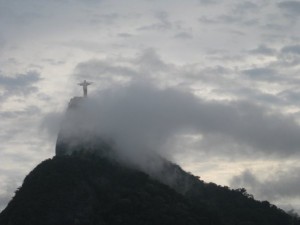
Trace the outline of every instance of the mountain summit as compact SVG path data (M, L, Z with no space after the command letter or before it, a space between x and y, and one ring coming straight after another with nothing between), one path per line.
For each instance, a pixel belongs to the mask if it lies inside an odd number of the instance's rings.
M131 163L127 163L119 157L113 142L107 138L101 137L91 129L92 124L77 118L85 118L84 110L86 98L75 97L70 101L67 112L57 139L56 156L43 162L27 175L22 185L8 205L0 214L0 225L133 225L229 225L294 225L300 224L298 217L288 215L287 213L266 201L257 201L243 188L234 190L211 183L207 183L183 170L177 165L166 160L157 155L149 155L148 162L160 166L154 170L147 170Z

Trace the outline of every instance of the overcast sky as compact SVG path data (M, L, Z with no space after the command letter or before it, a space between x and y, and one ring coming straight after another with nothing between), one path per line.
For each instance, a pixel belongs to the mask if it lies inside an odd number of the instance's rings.
M121 0L0 0L0 184L0 209L4 208L16 189L31 170L44 159L54 156L56 135L60 119L71 97L82 95L82 89L76 84L85 79L95 82L89 89L89 95L100 98L111 92L124 97L127 104L115 104L113 109L122 111L125 106L132 104L137 113L143 113L142 120L153 119L153 123L145 123L153 133L161 131L163 149L173 148L164 154L187 170L207 181L236 188L242 186L259 199L267 200L288 209L293 208L300 211L300 168L298 164L300 157L300 22L300 1L254 0L247 1L235 0Z

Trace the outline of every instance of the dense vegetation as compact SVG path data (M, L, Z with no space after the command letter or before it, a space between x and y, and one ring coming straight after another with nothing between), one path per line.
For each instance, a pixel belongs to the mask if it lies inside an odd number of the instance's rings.
M211 183L207 184L191 174L185 172L177 165L167 162L162 174L174 173L178 174L178 180L174 183L174 189L153 179L141 171L131 169L111 160L98 156L82 154L78 154L71 156L61 156L46 160L36 167L25 179L23 184L7 207L0 215L0 225L94 225L106 224L112 225L117 224L136 225L159 225L170 224L174 225L213 224L235 225L244 224L279 225L300 224L296 217L292 217L268 202L260 202L255 200L243 189L234 190ZM190 187L182 189L183 182L188 183Z
M148 224L150 225L161 224L209 224L210 221L214 221L214 224L219 224L217 220L209 215L207 210L196 211L192 206L184 197L168 187L152 179L144 173L138 171L123 167L116 163L99 157L85 156L62 156L47 160L42 163L25 178L22 188L17 191L15 196L4 211L0 214L0 225L63 225L80 224L84 225L93 224Z

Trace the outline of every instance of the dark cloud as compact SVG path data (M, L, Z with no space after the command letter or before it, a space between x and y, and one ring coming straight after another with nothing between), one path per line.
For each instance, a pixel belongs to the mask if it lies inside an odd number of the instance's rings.
M80 2L84 4L85 2L93 4L99 4L103 2L103 0L87 0L85 1L79 0L76 1ZM71 2L67 0L65 0L68 2ZM60 0L56 0L58 1Z
M108 14L103 14L99 15L95 14L93 15L91 20L89 21L93 24L98 24L100 23L105 24L112 25L116 22L121 18L121 17L122 16L117 13L110 13Z
M277 78L277 73L274 69L268 68L253 68L251 69L250 69L242 71L245 75L249 76L254 79L267 80L275 80L273 79Z
M278 63L282 66L288 67L297 66L300 62L300 45L290 45L283 47L280 52L279 57L278 57L280 61Z
M227 32L233 33L231 34L242 36L246 36L246 33L242 32L238 30L230 30Z
M291 54L300 55L300 45L288 45L290 46L286 46L281 49L281 53L286 54Z
M265 45L259 45L258 47L250 51L250 53L261 55L272 56L276 54L276 50Z
M222 15L218 18L219 20L219 22L230 23L237 23L241 22L241 16L239 15Z
M297 87L297 89L290 89L283 91L278 94L278 98L279 97L283 99L291 104L300 104L300 92Z
M41 111L38 107L34 106L27 106L26 108L22 110L12 111L0 111L0 117L5 119L9 119L23 117L35 116L40 114L41 112Z
M39 74L35 72L30 72L23 74L19 74L13 77L11 77L5 76L0 74L0 86L4 91L1 97L6 98L15 95L25 95L25 96L38 90L38 88L34 86L35 84L41 80L41 78Z
M159 56L154 49L145 49L139 53L136 57L132 58L126 58L98 60L92 60L78 64L75 70L75 77L80 80L83 79L100 80L105 83L113 83L122 80L141 79L145 79L149 74L149 81L152 75L156 75L156 73L163 71L168 70L169 66Z
M237 4L233 11L236 13L240 14L251 13L256 13L260 10L259 6L254 3L249 1L244 1L246 2L242 2L238 4Z
M61 60L59 60L48 58L43 59L41 60L51 65L56 66L60 65L65 64L65 61Z
M64 47L77 48L86 51L94 52L98 53L104 50L104 45L102 43L91 41L75 40L71 40L67 42L58 43Z
M75 70L75 76L77 80L88 79L93 80L97 80L102 82L107 83L107 82L112 83L116 80L123 78L131 79L131 77L136 76L138 76L138 74L135 70L135 69L131 67L126 65L122 65L118 62L111 60L92 60L78 64Z
M221 15L215 16L214 19L208 19L207 21L206 17L201 17L203 18L199 20L203 22L211 23L216 22L214 23L222 24L246 26L252 26L257 25L259 24L259 20L257 18L253 17L253 14L255 14L259 13L260 9L259 5L249 1L245 1L232 6L228 11L228 12Z
M7 143L11 140L15 138L15 136L22 132L20 128L18 127L8 127L0 133L0 141ZM7 118L3 117L3 120L7 121ZM5 126L4 124L3 126Z
M159 31L165 30L169 30L173 28L174 26L174 24L169 20L169 16L167 12L163 11L158 11L160 12L156 12L154 16L160 22L144 26L138 28L137 30L161 30Z
M228 13L229 14L224 14L211 17L203 16L201 16L198 20L199 22L210 25L214 24L223 25L238 25L247 27L250 26L254 26L259 24L259 22L257 19L253 19L253 17L248 18L247 15L247 14L240 12L241 13L236 13L235 10L231 10L233 11Z
M278 7L282 9L286 12L295 16L300 16L300 2L298 1L283 1L279 3L278 2Z
M160 31L164 30L168 30L172 28L172 25L170 24L158 23L154 23L154 24L142 26L137 29L138 31L149 30L160 30Z
M276 106L282 105L282 106L287 103L285 98L284 98L280 95L269 94L257 89L253 88L249 85L250 86L240 87L230 88L230 87L217 90L215 94L222 95L220 96L230 93L234 96L239 96L239 99L257 103L262 104L267 107L274 107L274 105L278 105Z
M134 36L132 34L128 33L118 33L118 36L124 38L128 38Z
M220 23L231 24L235 25L234 24L245 26L250 26L257 25L258 23L257 19L249 19L243 14L233 14L229 15L225 14L227 15L222 15L217 18L217 21Z
M233 73L234 71L226 67L221 66L217 65L219 66L206 67L199 69L191 67L190 69L187 65L187 67L182 69L183 70L179 72L185 77L186 81L186 83L189 79L192 83L195 82L200 81L208 85L209 86L213 85L214 86L217 84L221 86L225 86L230 87L230 83L234 82L229 77L229 75Z
M265 29L275 32L275 34L268 34L264 36L266 36L268 41L272 40L273 39L277 39L281 38L282 40L283 36L283 35L278 33L278 31L286 31L289 29L286 26L286 25L275 23L267 23L263 25L262 28Z
M208 5L215 4L220 2L220 0L197 0L200 4L204 5Z
M2 50L6 44L6 43L5 39L1 36L0 37L0 49Z
M271 82L275 84L275 83L283 85L283 84L290 85L295 85L300 83L298 82L300 82L298 78L293 76L287 76L283 74L279 73L278 69L275 69L275 67L269 66L267 67L253 68L241 71L242 73L243 74L247 76L249 80L254 81L258 81ZM277 62L279 64L283 64L283 63L282 59L279 63Z
M246 187L250 193L254 194L260 199L276 200L287 199L292 199L300 197L300 192L299 188L300 182L300 167L296 166L291 166L293 167L283 168L280 170L273 171L268 177L264 179L260 179L252 172L248 170L245 171L241 174L232 178L231 183L232 187Z
M0 17L1 19L9 24L19 25L24 26L33 24L36 20L41 18L42 16L37 9L39 8L39 4L37 4L33 1L28 1L32 3L26 3L17 0L17 1L13 3L11 2L6 1L5 3L1 1L0 13Z
M193 37L190 33L186 32L181 32L179 33L178 33L174 36L175 38L184 39L192 39Z
M213 18L209 18L205 16L201 16L198 20L199 22L207 24L211 24L218 23L218 21Z
M13 89L16 88L29 86L36 82L40 80L40 75L35 72L27 72L29 73L17 75L16 77L10 77L1 75L0 78L0 85L3 86L8 89L13 88Z

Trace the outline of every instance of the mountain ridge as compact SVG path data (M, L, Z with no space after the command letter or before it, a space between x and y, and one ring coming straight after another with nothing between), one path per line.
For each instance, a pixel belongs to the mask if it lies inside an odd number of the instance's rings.
M188 224L199 224L205 217L207 221L207 212L202 215L198 210L196 215L192 206L184 197L167 186L159 182L154 180L144 173L130 168L121 166L117 163L94 155L78 155L69 156L61 156L46 160L36 167L25 179L23 184L5 210L1 213L0 220L0 224L46 224L118 224L177 224L184 224L189 220ZM31 199L34 195L36 199ZM210 220L216 220L211 217Z
M207 183L190 174L183 171L186 175L186 179L190 179L190 189L183 193L165 184L143 172L98 155L87 153L77 152L69 156L56 156L41 163L25 178L22 187L16 191L16 195L0 215L0 224L7 225L46 224L44 225L75 224L85 225L112 224L214 224L224 225L235 224L259 224L263 225L300 224L298 218L292 217L277 207L265 201L260 202L256 200L242 188L234 190L211 183ZM181 167L169 162L167 170L177 170Z
M71 99L57 139L56 148L56 156L41 163L27 175L21 187L16 191L15 195L8 205L0 214L0 225L7 225L72 225L117 225L121 224L158 225L186 225L214 225L300 225L300 221L297 215L292 216L266 201L257 201L244 188L232 189L212 183L207 183L195 176L185 171L179 166L161 157L157 154L145 155L150 166L141 165L128 162L118 155L118 150L113 141L102 136L90 129L93 124L85 124L86 115L84 110L86 98L76 97Z

